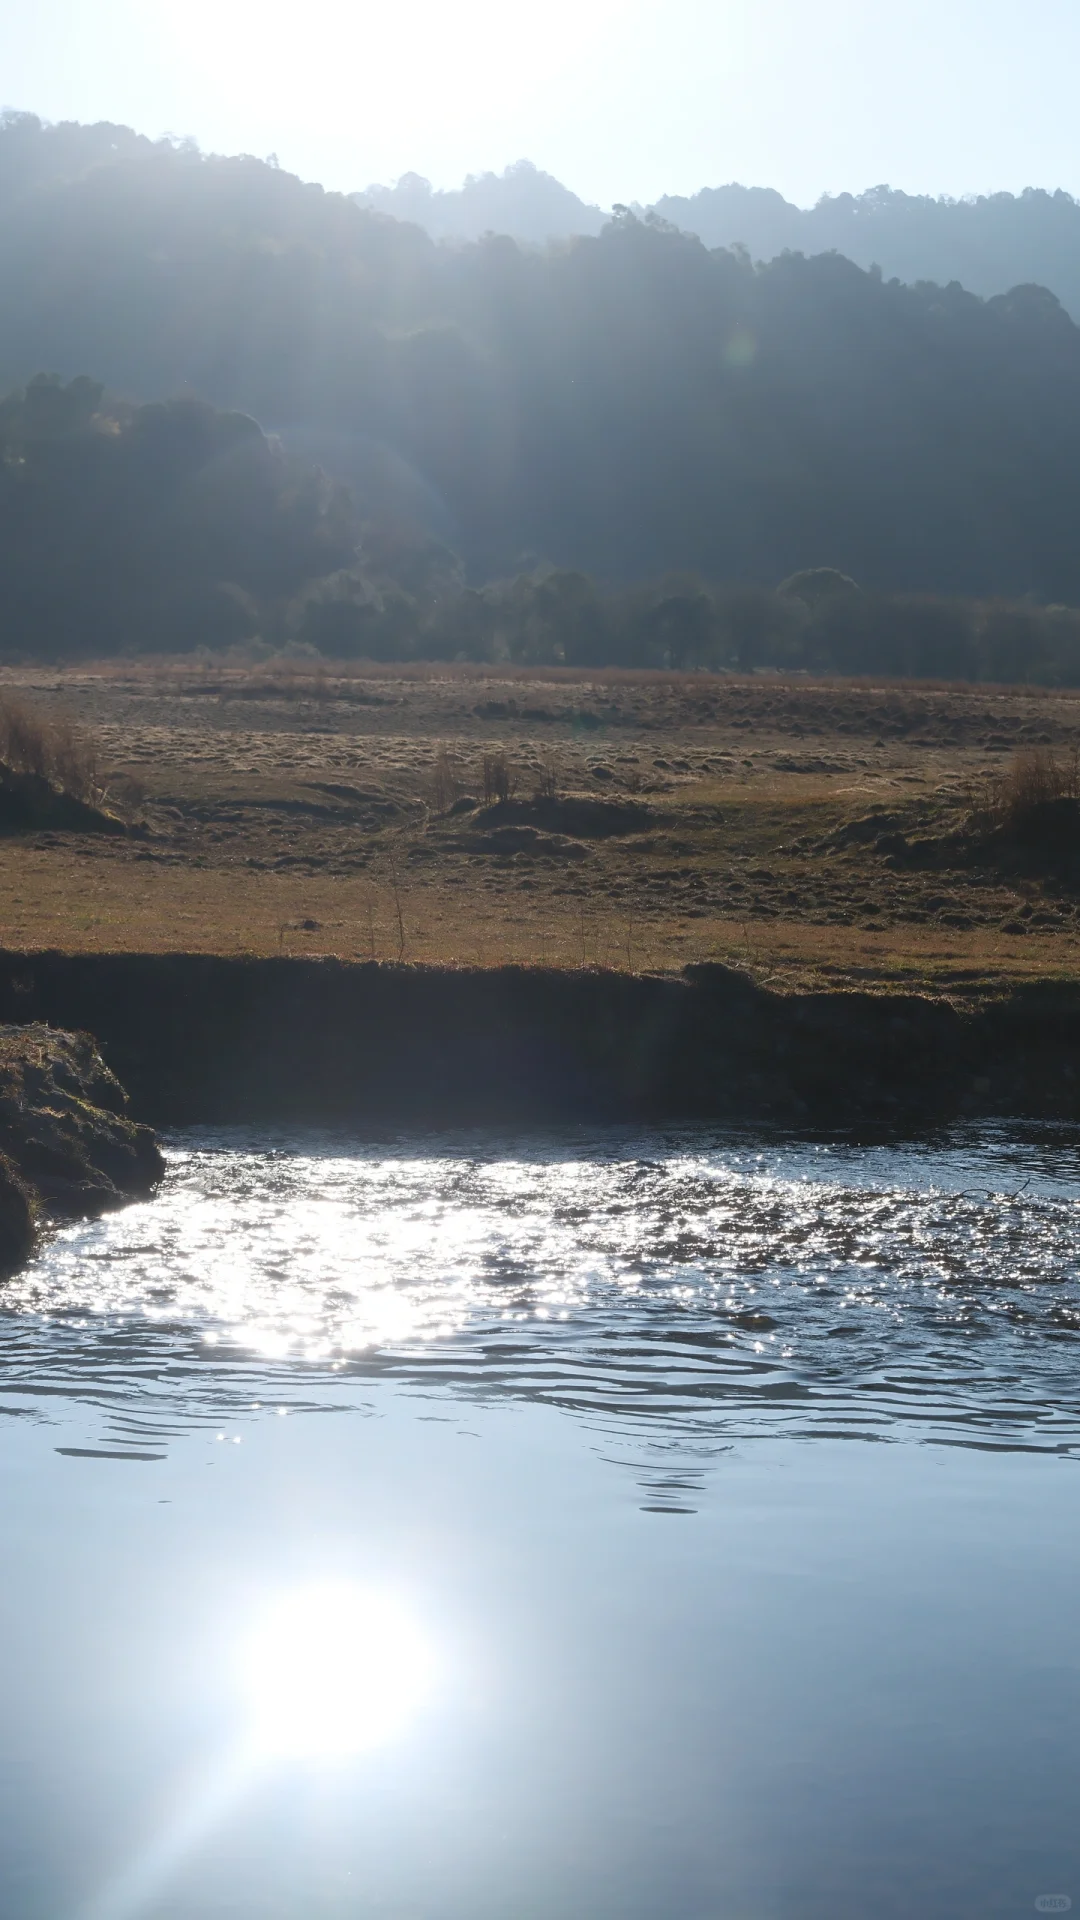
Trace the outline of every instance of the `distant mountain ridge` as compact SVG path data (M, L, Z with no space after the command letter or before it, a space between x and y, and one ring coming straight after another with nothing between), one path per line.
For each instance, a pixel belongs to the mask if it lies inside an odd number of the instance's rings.
M631 211L669 221L711 248L745 246L755 261L772 261L788 250L812 256L835 250L863 269L879 266L885 278L911 283L959 284L986 299L1021 285L1044 285L1080 322L1080 202L1067 192L1029 188L1020 194L998 193L960 200L913 195L882 185L858 194L825 195L812 209L799 208L773 189L729 184L686 196L664 195L648 210L636 205ZM494 231L529 246L600 233L611 213L581 197L527 159L503 170L470 175L460 189L439 189L416 173L404 174L393 186L375 185L350 196L355 203L418 227L434 240L470 242ZM127 128L110 124L45 126L32 115L3 115L3 163L0 167L0 214L28 192L66 189L104 167L147 164L177 144L194 165L198 153L187 143L156 142Z
M610 216L597 206L588 205L571 190L527 160L519 160L500 175L490 172L468 176L461 189L441 190L416 173L404 174L392 187L374 184L352 198L384 214L420 225L433 239L473 241L492 231L509 234L521 243L536 245L581 234L596 235Z
M968 290L987 298L1022 284L1041 284L1053 291L1075 318L1080 316L1080 203L1067 192L1029 188L1019 195L1001 193L960 200L911 195L882 185L857 195L824 196L812 209L797 208L773 190L735 185L703 190L690 197L666 196L656 203L655 213L701 238L709 248L743 242L755 259L770 260L789 248L809 255L835 250L865 269L878 265L885 276L909 283L958 281Z
M773 189L732 185L704 189L691 196L663 196L649 211L701 239L709 248L744 245L755 260L770 261L788 249L813 255L836 250L864 269L879 265L884 275L907 283L959 281L966 289L988 298L1022 284L1044 284L1080 320L1080 202L1065 192L1029 188L1019 195L1000 193L963 200L917 196L881 185L856 195L824 196L812 209L798 208ZM470 176L459 190L438 190L417 174L407 174L392 187L373 185L355 199L385 214L417 224L435 239L473 241L488 231L507 234L526 245L599 232L608 215L526 160L503 171Z

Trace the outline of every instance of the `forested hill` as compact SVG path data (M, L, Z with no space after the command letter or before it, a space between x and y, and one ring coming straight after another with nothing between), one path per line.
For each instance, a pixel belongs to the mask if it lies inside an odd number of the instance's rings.
M1050 293L1028 286L986 302L958 288L893 284L836 256L783 256L768 266L628 214L570 245L524 251L504 237L454 249L254 159L215 159L113 128L47 129L17 118L0 129L0 387L20 385L39 370L94 377L133 402L186 394L250 416L355 488L361 515L436 531L480 581L540 559L619 581L679 569L713 580L774 584L801 567L836 566L868 589L1023 595L1080 604L1080 333Z
M1000 193L963 200L910 195L888 187L824 197L812 208L802 209L771 189L733 184L660 199L651 211L702 239L708 248L746 246L754 260L770 261L786 250L815 254L836 250L864 268L879 265L885 277L906 281L959 282L968 290L990 297L1024 283L1044 284L1080 320L1080 204L1069 193L1029 189L1019 195ZM426 179L408 173L392 187L372 186L357 198L378 210L416 223L435 239L473 239L494 230L529 244L599 232L607 216L548 175L524 160L498 174L471 176L459 190L434 190Z
M1068 193L1029 189L1019 195L999 193L962 200L911 195L882 186L857 195L824 196L812 209L799 209L773 190L730 185L684 197L668 196L657 202L656 212L715 247L743 243L755 259L771 260L787 248L813 254L835 249L866 269L876 263L886 276L908 281L960 282L967 289L988 297L1031 281L1050 288L1074 317L1080 318L1080 203Z

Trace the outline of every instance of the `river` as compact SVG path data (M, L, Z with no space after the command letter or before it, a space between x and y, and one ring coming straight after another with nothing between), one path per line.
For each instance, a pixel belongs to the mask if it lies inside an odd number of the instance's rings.
M849 1920L964 1920L1080 1907L1080 1146L1056 1131L983 1126L900 1147L741 1137L712 1130L357 1140L232 1131L172 1136L166 1187L154 1201L58 1234L2 1295L0 1454L5 1550L0 1596L0 1915L14 1920Z

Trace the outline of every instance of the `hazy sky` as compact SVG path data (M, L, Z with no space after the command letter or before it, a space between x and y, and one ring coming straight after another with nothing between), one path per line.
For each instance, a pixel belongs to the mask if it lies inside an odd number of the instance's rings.
M804 205L823 192L887 183L910 190L954 193L1038 185L1080 191L1075 92L1080 66L1080 0L541 0L222 0L0 0L0 102L56 118L120 120L146 132L191 134L206 149L278 154L283 165L330 186L350 189L415 169L442 186L527 155L593 201L642 200L733 180L776 187Z

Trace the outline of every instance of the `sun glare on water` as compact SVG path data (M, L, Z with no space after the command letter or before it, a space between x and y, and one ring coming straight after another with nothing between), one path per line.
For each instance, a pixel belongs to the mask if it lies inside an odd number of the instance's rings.
M236 1744L200 1773L190 1792L180 1796L174 1815L81 1910L80 1920L143 1920L179 1871L271 1769L294 1759L329 1764L375 1748L404 1729L428 1690L433 1668L431 1648L417 1624L395 1598L346 1583L319 1583L284 1593L269 1607L241 1647L239 1675L245 1699L245 1724Z
M394 1737L412 1718L431 1683L432 1653L418 1625L395 1599L348 1584L318 1584L283 1595L262 1619L243 1652L243 1676L252 1714L254 1743L265 1756L329 1759L360 1753Z

